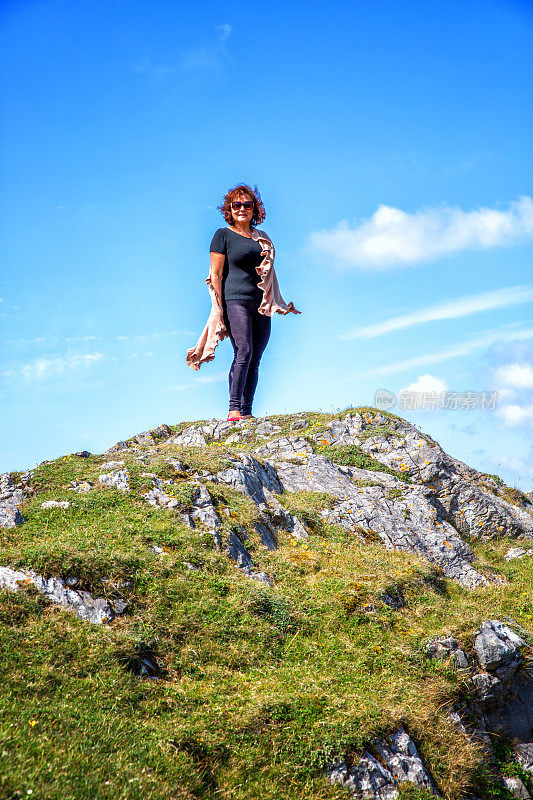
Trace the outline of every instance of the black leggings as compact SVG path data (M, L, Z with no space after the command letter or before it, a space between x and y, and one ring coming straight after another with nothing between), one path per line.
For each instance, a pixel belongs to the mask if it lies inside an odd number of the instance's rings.
M271 317L258 313L259 300L229 300L224 303L224 319L234 351L234 357L229 374L229 410L238 409L243 415L251 413L254 395L258 380L259 364L263 353L269 340L271 328Z

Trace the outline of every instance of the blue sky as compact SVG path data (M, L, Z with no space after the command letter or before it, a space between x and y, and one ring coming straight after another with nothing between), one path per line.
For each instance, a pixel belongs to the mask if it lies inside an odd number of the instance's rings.
M0 471L20 468L82 448L99 453L117 441L161 423L227 415L227 376L233 353L228 339L218 346L215 360L194 373L185 363L185 350L195 344L208 316L209 245L213 232L225 223L216 209L227 189L242 181L259 186L267 211L264 227L276 245L276 269L284 298L302 311L302 315L275 316L253 408L256 415L305 410L335 411L349 405L374 404L377 389L393 393L396 411L434 437L450 454L529 492L533 486L533 299L532 74L533 6L520 0L392 1L239 5L217 2L22 0L2 3L0 55L2 73L0 326L2 330ZM457 397L455 408L399 408L402 398ZM481 393L498 398L493 407L479 408Z

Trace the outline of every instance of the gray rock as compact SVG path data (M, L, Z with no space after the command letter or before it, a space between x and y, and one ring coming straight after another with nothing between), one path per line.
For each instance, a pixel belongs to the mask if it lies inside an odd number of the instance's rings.
M443 513L451 524L455 526L459 532L473 538L494 538L502 536L515 537L533 537L533 517L525 511L508 503L501 498L496 498L487 491L463 479L443 483L438 490L438 498L442 506Z
M125 491L126 492L130 490L129 481L129 474L126 469L122 469L115 472L103 474L99 475L99 480L102 484L113 487L121 491Z
M152 489L142 494L141 497L152 506L158 506L173 510L178 509L179 505L179 501L165 493L162 489L155 485Z
M253 525L256 532L259 536L261 543L269 550L275 550L278 546L276 536L273 530L269 525L258 522L253 524Z
M474 646L478 660L482 668L491 671L512 660L522 660L521 649L526 644L524 640L508 627L498 620L484 621L476 637Z
M75 456L83 458L87 458L91 456L92 455L89 451L85 450L81 450L83 451L79 451L73 454Z
M533 776L533 742L524 742L516 745L515 747L518 763L521 765Z
M266 420L256 425L255 431L255 435L259 438L267 438L281 431L281 427L280 426L269 421Z
M504 787L518 800L530 800L530 793L520 778L516 777L512 777L502 776L501 780Z
M428 657L441 660L446 660L450 659L459 669L464 669L469 666L468 661L463 649L460 646L456 639L452 637L442 637L431 640L426 646L426 652Z
M115 614L119 615L123 613L127 609L128 605L126 601L122 599L117 599L115 600L111 600L110 603L114 610Z
M533 555L533 549L524 549L519 547L515 547L508 550L504 557L506 561L523 558L523 557Z
M476 691L478 699L484 706L488 707L495 708L502 698L504 688L501 682L497 677L486 672L481 672L476 674L472 678L472 682Z
M285 436L269 442L257 448L254 452L262 458L275 458L273 459L287 458L300 460L305 459L307 455L313 452L311 445L305 440L297 436Z
M355 444L379 461L391 468L404 473L414 482L429 485L440 504L440 512L458 531L474 538L502 536L524 536L533 537L533 517L525 510L511 504L501 497L496 497L497 484L492 479L445 453L438 443L421 434L414 426L407 422L383 417L384 423L379 423L376 415L374 424L384 424L399 435L360 437L349 420L335 421L328 426L323 438L330 444ZM360 430L368 432L367 416ZM318 442L323 434L316 434L315 438ZM486 485L491 485L493 492L486 490Z
M82 481L84 482L76 481L72 481L69 485L69 489L76 492L81 493L86 493L90 492L93 487L93 483L89 481Z
M214 419L199 428L201 432L206 438L211 439L220 440L234 429L234 424L230 422Z
M274 461L283 489L290 491L308 490L328 493L340 499L333 509L324 509L320 514L326 519L354 531L361 529L378 534L386 546L417 553L438 565L448 577L452 578L466 588L473 588L486 582L486 578L472 567L474 556L472 549L457 534L451 525L441 518L431 501L432 493L422 486L411 486L383 473L370 473L375 481L382 485L360 487L336 465L329 459L319 455L309 455L303 465ZM401 489L402 497L397 499L389 499L389 488ZM354 478L359 475L367 478L370 471L354 469L352 471Z
M180 433L170 438L168 441L181 446L200 446L205 447L207 443L205 438L200 429L196 426L192 425L185 429Z
M194 506L191 516L196 523L200 523L214 532L215 543L219 548L221 545L220 537L217 530L221 524L221 520L216 512L209 492L206 486L200 482L197 482L195 497L193 502Z
M21 525L23 523L24 519L15 503L10 500L0 501L0 528L10 528Z
M359 413L352 415L346 415L343 420L334 420L325 426L324 431L312 434L312 438L319 444L337 445L360 445L360 434L367 429L368 425L363 417Z
M124 467L124 461L120 460L111 460L106 462L105 462L100 465L100 469L103 471L109 471Z
M9 473L2 473L0 476L0 528L11 528L22 524L24 520L17 506L24 500L24 494L21 488L16 487ZM22 486L27 482L22 481Z
M514 678L506 688L500 680L501 689L500 696L484 707L483 713L487 728L499 736L503 734L507 739L528 742L533 739L533 678L520 669Z
M336 762L327 771L332 784L338 783L350 791L354 797L370 798L374 800L395 800L399 795L397 786L391 773L380 764L369 752L365 751L357 762L350 770L345 761Z
M411 782L440 796L432 779L422 762L413 741L403 729L399 730L387 740L379 740L374 743L373 747L379 760L366 750L349 770L345 761L338 761L327 770L331 783L338 783L346 787L354 796L382 800L391 800L399 796L398 785L402 782Z
M289 532L297 539L307 539L308 535L304 527L299 520L282 506L272 493L281 491L281 486L274 469L268 462L262 463L253 457L243 453L239 453L239 460L235 460L233 467L217 473L216 479L232 486L245 494L253 500L259 508L267 525L271 522Z
M8 499L12 496L16 488L14 483L11 477L10 473L2 473L0 476L0 501Z
M294 419L290 424L290 428L294 430L306 428L309 424L308 420L304 418Z
M184 463L180 460L173 458L167 458L167 463L171 465L176 472L185 472L185 468Z
M134 437L134 441L141 446L146 445L155 445L155 440L151 432L152 431L145 431L138 434Z
M493 620L483 623L476 635L475 648L477 658L483 669L471 678L477 696L478 706L474 704L473 711L487 731L506 738L527 743L533 739L533 677L524 665L524 657L521 651L525 644L524 640L501 621Z
M217 473L216 479L231 486L251 498L258 506L268 508L262 487L268 488L271 492L278 492L282 490L280 482L273 467L267 463L263 465L257 459L245 453L239 453L233 466Z
M114 601L118 608L114 608L105 598L93 598L90 593L82 591L76 591L68 587L65 581L57 577L44 578L31 570L17 570L6 567L0 567L0 587L17 591L26 586L31 584L50 601L57 604L66 609L74 611L80 618L96 624L110 622L118 614L122 613L120 603L125 601Z
M397 782L408 781L431 791L436 795L440 796L430 775L424 766L413 741L403 729L399 729L396 733L391 736L389 741L378 740L374 743L373 747L394 777Z
M302 540L307 540L308 536L307 532L303 525L293 514L283 507L268 488L264 487L263 492L268 508L269 513L268 516L265 510L261 510L261 512L267 522L271 522L276 526L288 532L297 539Z
M239 536L233 529L229 535L226 548L229 557L233 559L238 568L242 570L247 576L253 580L269 585L273 585L265 572L260 572L255 569L252 557ZM246 535L242 531L241 536Z
M114 445L107 450L106 453L122 452L129 449L129 445L128 442L124 441L119 441Z
M171 428L166 424L163 423L157 427L151 430L150 432L153 438L157 441L169 438L172 434Z

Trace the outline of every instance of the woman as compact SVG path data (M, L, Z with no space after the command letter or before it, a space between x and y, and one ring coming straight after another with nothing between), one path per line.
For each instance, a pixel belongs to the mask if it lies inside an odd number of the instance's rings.
M266 214L257 187L253 190L243 183L228 192L219 208L228 226L216 230L210 246L210 272L206 282L210 288L213 309L196 347L187 351L187 363L194 369L199 369L200 363L214 359L214 350L220 340L229 335L234 351L234 357L229 374L229 421L235 422L241 419L252 419L252 404L258 380L259 364L270 336L272 313L299 313L292 303L285 303L280 293L273 264L274 246L265 232L257 229L255 225L264 221Z

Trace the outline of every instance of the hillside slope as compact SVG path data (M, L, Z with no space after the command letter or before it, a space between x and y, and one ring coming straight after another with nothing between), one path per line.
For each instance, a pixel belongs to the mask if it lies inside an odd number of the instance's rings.
M83 452L46 462L28 472L0 475L0 631L3 659L0 798L68 798L349 798L351 794L388 800L402 794L415 798L475 796L483 799L528 796L533 787L533 682L529 665L533 606L533 505L526 495L444 453L439 444L400 417L366 407L329 414L302 412L234 424L213 420L159 426L96 456Z

